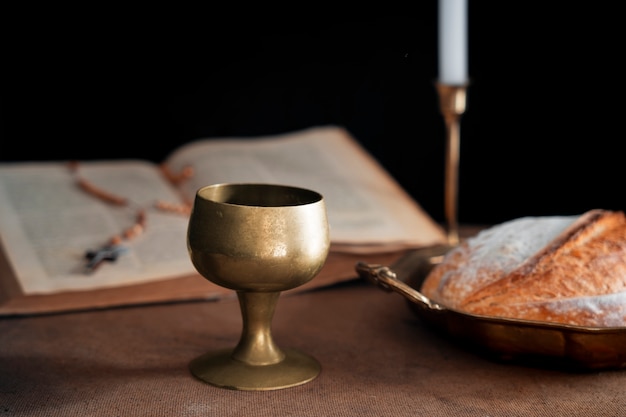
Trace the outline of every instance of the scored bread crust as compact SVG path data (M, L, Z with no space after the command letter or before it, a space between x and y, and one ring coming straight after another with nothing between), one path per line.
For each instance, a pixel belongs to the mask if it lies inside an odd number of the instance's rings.
M623 212L595 209L578 216L526 217L506 222L483 231L474 237L466 240L447 254L442 263L436 266L426 278L420 291L430 299L454 310L481 315L541 321L592 327L626 327L626 217Z

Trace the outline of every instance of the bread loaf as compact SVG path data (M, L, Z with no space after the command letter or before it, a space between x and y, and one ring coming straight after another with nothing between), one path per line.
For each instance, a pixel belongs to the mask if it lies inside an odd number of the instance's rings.
M524 217L493 226L466 240L446 254L442 262L429 273L421 288L422 294L448 308L467 313L591 327L626 327L626 218L623 212L596 209L577 216Z

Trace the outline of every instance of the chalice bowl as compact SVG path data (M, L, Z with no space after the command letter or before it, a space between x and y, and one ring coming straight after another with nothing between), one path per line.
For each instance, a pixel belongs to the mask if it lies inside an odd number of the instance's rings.
M330 244L326 206L322 195L312 190L278 184L227 183L206 186L197 191L190 217L187 236L187 246L193 265L204 278L220 286L236 291L242 316L243 328L238 344L234 348L206 353L192 360L188 366L194 376L214 386L239 390L270 390L292 387L311 381L319 374L321 367L316 359L296 349L281 349L272 339L271 322L281 292L303 285L315 277L326 261Z

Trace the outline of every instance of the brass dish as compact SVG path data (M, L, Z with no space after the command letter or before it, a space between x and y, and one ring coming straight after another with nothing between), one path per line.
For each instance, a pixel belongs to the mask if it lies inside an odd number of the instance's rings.
M413 251L391 267L359 262L356 266L356 270L360 277L364 278L385 290L397 292L405 297L410 307L427 325L438 333L477 353L498 361L511 362L527 365L561 369L573 371L588 371L606 369L620 369L626 367L626 327L611 327L597 328L475 315L452 310L429 299L419 292L422 284L428 273L441 259L450 247L442 246Z

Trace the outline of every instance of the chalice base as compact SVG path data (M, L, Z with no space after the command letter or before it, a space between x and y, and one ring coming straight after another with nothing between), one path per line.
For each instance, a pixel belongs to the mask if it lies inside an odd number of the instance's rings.
M254 390L258 391L282 389L300 385L311 381L320 373L321 367L318 361L312 357L295 349L282 349L286 357L279 363L268 365L251 365L232 358L232 349L210 352L196 358L190 362L189 367L193 375L197 378L212 385L223 388L235 390Z

